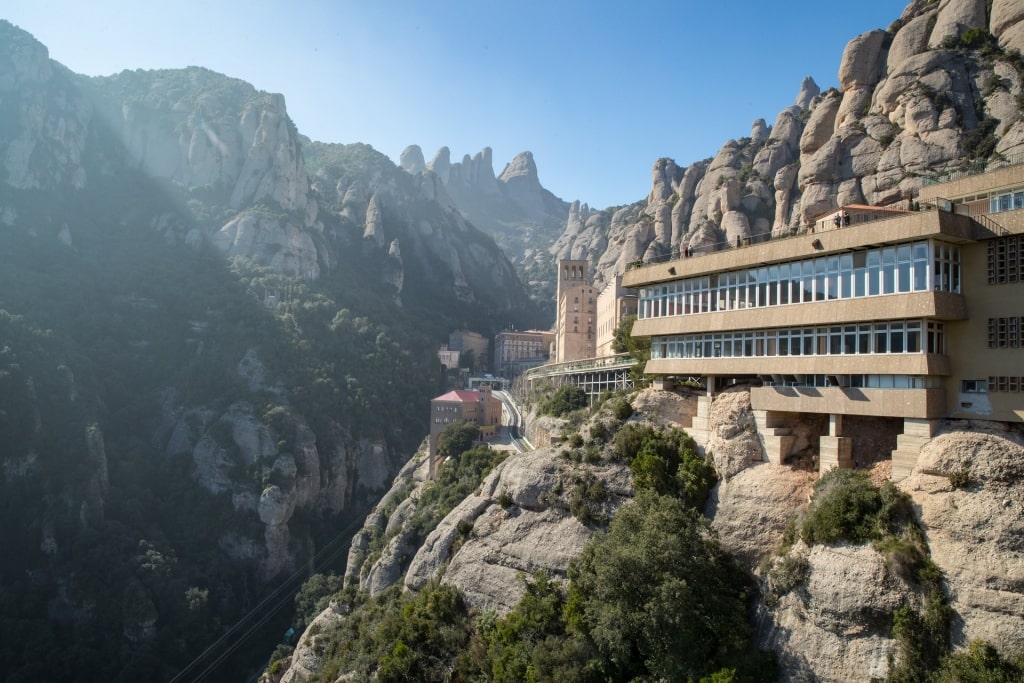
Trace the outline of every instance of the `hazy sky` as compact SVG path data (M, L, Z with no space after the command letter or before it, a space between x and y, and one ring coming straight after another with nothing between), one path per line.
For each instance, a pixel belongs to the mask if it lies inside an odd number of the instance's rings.
M786 0L772 3L731 0L502 0L247 0L172 0L168 2L52 0L4 0L0 15L47 44L51 57L79 74L108 75L126 69L201 66L250 82L259 89L283 93L292 118L301 132L319 142L366 142L396 161L407 144L419 144L428 162L440 146L449 146L453 162L491 146L496 174L521 150L533 151L542 184L565 200L581 199L597 209L645 198L654 160L669 156L682 166L713 155L726 140L749 135L752 121L764 117L770 125L779 111L793 102L804 76L811 75L823 90L836 85L839 61L847 41L863 31L885 27L900 15L906 3L887 0L835 3L819 0Z

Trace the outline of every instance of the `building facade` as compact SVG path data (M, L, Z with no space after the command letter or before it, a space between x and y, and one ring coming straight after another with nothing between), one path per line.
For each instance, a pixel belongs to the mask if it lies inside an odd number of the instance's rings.
M468 352L472 352L473 363L470 369L474 373L480 373L489 370L489 342L488 338L479 333L466 330L457 330L449 334L448 350L460 352L460 362L468 362L463 358Z
M430 477L436 472L437 440L440 433L450 424L461 421L475 422L481 428L481 439L493 438L501 424L502 410L502 402L492 395L491 386L483 386L476 390L453 390L431 400L430 413L430 430L429 443Z
M1024 420L1024 358L1021 334L1024 287L1024 166L1013 166L974 177L923 187L917 211L866 212L860 207L846 207L846 213L871 214L871 220L847 223L826 215L813 232L736 249L643 266L626 272L623 283L640 290L638 317L632 334L652 339L652 355L645 372L667 378L699 378L708 389L694 420L695 439L704 431L712 394L719 388L739 382L751 384L751 404L770 459L783 461L794 441L785 426L790 417L806 413L829 414L829 431L819 442L821 468L849 465L851 441L842 424L845 415L903 418L904 426L893 455L893 479L905 477L914 465L920 445L930 438L941 418L972 418L1013 422Z
M622 287L622 275L615 275L605 288L601 291L597 298L595 356L607 356L615 353L612 348L615 332L624 317L637 314L638 295L636 291Z
M513 379L526 370L547 363L551 356L551 348L554 342L555 333L550 331L532 330L525 331L504 331L495 336L495 345L494 368L496 373L506 378Z
M453 370L459 368L460 352L449 349L447 345L441 345L438 351L438 359L442 366L450 370Z
M588 262L583 260L561 260L559 264L559 274L556 295L556 353L555 362L563 362L594 357L596 348L596 301L597 293L590 282Z

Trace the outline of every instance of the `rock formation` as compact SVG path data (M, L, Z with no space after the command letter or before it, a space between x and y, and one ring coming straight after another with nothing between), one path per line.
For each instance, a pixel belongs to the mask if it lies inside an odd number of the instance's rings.
M748 137L727 141L713 158L681 167L671 160L655 161L651 193L622 224L610 226L617 207L605 210L605 216L589 207L584 215L574 204L562 235L549 250L554 258L585 258L594 265L596 282L605 283L633 260L670 257L688 247L698 252L735 247L737 240L787 236L804 230L817 215L847 203L885 204L914 198L925 177L940 174L968 162L991 162L1024 151L1024 115L1017 103L1023 95L1022 77L1012 52L1024 50L1024 12L1011 0L993 2L988 16L981 0L944 0L940 3L914 1L887 30L869 31L852 39L844 49L835 87L822 92L810 78L803 80L793 106L779 113L769 133L756 121ZM998 49L979 49L989 33L999 45ZM679 173L664 174L671 164ZM667 216L671 216L671 231L666 231Z

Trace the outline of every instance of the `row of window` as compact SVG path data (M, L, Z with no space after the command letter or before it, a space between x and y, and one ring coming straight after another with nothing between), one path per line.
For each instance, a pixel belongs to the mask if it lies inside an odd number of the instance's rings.
M1020 345L1020 325L1021 319L1017 317L988 318L988 334L987 339L989 348L1018 348Z
M906 320L865 324L808 328L786 328L695 334L652 338L651 359L755 357L873 354L945 353L945 339L943 323L919 320Z
M919 242L804 260L764 267L685 279L640 289L639 318L651 318L740 309L933 290L960 292L960 253L958 247L937 243Z
M1003 284L1024 281L1024 239L1017 236L1009 236L987 240L987 276L988 284Z
M914 389L933 388L942 387L942 378L934 376L917 376L882 374L856 374L852 375L776 375L762 377L763 386L783 386L824 388L838 386L853 388Z
M990 197L990 212L994 213L1024 208L1024 189L1019 189L1014 191L1004 193Z
M989 376L987 379L987 388L989 392L1019 392L1024 391L1024 377L1014 376Z

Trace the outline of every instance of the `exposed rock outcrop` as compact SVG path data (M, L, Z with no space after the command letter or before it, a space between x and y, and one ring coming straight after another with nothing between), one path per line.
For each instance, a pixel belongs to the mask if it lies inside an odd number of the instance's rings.
M990 148L1003 155L1024 151L1024 116L1015 102L1024 92L1011 55L968 50L958 41L970 28L991 32L1005 51L1024 48L1024 18L1017 2L996 0L987 19L982 0L944 0L940 3L911 2L889 31L872 30L853 38L844 49L837 79L839 88L823 91L809 78L802 83L794 106L780 112L766 140L766 126L754 124L750 137L727 141L713 159L683 167L670 160L657 160L648 200L636 206L613 227L611 219L616 209L571 211L564 231L550 251L555 258L589 259L595 266L595 281L604 284L633 260L670 257L688 247L698 252L736 247L736 235L753 239L787 236L804 230L816 216L845 203L885 204L914 198L925 176L941 173L971 159L977 148L964 146L986 116L998 121ZM668 182L663 172L670 165L685 171ZM733 211L743 212L748 229ZM671 216L671 232L664 229Z
M963 647L972 639L985 639L1006 654L1024 649L1024 528L1024 441L1019 432L996 423L953 423L923 448L913 472L899 487L911 495L918 510L933 559L943 572L954 615L952 630L954 644Z

